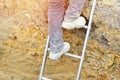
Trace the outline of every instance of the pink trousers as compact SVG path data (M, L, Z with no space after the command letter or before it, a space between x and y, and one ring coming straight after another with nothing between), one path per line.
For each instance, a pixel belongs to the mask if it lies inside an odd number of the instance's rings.
M69 3L68 9L65 11L64 6L64 0L49 0L48 13L48 22L49 30L50 44L50 48L52 53L58 53L63 47L64 40L63 39L63 31L61 26L64 19L65 22L66 21L70 22L76 20L81 14L82 8L84 4L85 0L70 0Z

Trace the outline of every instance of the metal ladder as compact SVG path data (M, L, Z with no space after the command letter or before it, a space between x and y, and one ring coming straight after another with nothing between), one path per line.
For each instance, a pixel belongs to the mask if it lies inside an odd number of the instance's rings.
M89 19L89 21L86 35L83 48L82 51L82 55L80 56L68 53L65 53L66 56L68 56L80 59L80 62L78 71L77 75L76 80L80 80L80 77L83 63L85 57L85 53L88 40L89 36L92 23L92 21L93 17L96 4L96 0L94 0L93 3L90 16ZM47 54L50 49L48 48L49 44L49 35L48 38L46 42L46 47L45 48L44 55L43 59L40 73L39 80L53 80L51 79L50 79L43 77L44 70L46 62Z

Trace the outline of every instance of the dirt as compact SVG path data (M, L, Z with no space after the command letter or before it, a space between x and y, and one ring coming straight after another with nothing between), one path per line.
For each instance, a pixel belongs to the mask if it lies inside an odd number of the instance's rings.
M11 1L3 0L0 2L4 4L2 6L1 8L2 12L0 12L0 80L38 80L40 71L40 69L43 57L43 54L48 33L48 27L47 22L46 9L43 9L47 7L47 6L43 7L37 6L34 5L44 5L39 0L28 2L30 1L18 1L18 2L14 0ZM99 24L99 25L104 27L98 28L94 28L96 25L91 26L96 30L92 30L88 43L87 47L85 60L83 66L81 77L81 80L120 80L120 58L119 47L117 51L117 49L112 50L108 45L113 44L114 40L112 42L109 42L113 39L108 36L112 35L113 38L116 33L115 39L118 43L119 41L119 30L113 30L109 31L109 28L104 28L107 26L100 23ZM48 58L47 57L47 62L45 70L44 76L52 79L53 80L75 80L76 77L79 64L79 60L64 55L61 59L57 61L53 61ZM85 29L74 29L76 30L67 31L69 30L64 30L64 40L69 42L71 44L71 48L70 53L78 55L81 55L83 45L86 31ZM108 35L101 36L101 39L98 39L99 36L96 36L97 32L101 32L102 34L102 30L104 34L104 30L110 34ZM23 6L17 6L19 5L17 4L21 5Z
M38 27L33 25L34 26L27 26L15 28L12 27L11 29L7 28L5 28L1 31L3 35L4 33L5 34L9 37L5 38L7 37L4 35L3 36L2 40L0 42L0 77L1 75L0 80L7 80L5 79L12 80L38 80L40 68L42 60L43 53L47 36L47 27L44 29L42 29ZM103 48L97 41L90 39L87 48L87 53L85 61L83 66L82 75L82 80L101 80L102 76L103 77L103 80L109 80L108 78L106 79L104 77L107 77L102 75L107 73L104 70L111 68L116 68L114 69L119 70L119 66L117 67L112 66L112 65L119 64L119 57L116 53ZM60 60L56 61L52 61L48 59L45 70L44 76L51 78L54 80L74 80L77 74L77 70L79 65L79 61L78 59L70 58L72 57L63 56ZM85 30L81 29L77 30L70 31L64 30L64 39L70 43L72 48L71 48L70 52L75 54L77 55L81 54L82 47L84 39L85 34ZM97 77L94 76L98 75L97 73L102 74ZM101 73L97 72L97 70L101 70ZM118 73L120 72L118 71L117 71Z

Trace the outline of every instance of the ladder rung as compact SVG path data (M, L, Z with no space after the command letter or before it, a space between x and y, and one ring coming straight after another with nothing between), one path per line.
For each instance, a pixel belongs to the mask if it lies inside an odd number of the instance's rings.
M42 80L52 80L50 79L43 77L42 76Z
M48 48L48 51L50 51L50 48Z
M81 56L76 55L69 53L65 53L66 56L68 56L76 58L81 59Z
M81 56L76 55L69 53L65 53L66 56L68 56L76 58L81 59ZM50 48L48 48L48 51L50 51Z
M87 29L88 29L88 25L85 25L84 28Z

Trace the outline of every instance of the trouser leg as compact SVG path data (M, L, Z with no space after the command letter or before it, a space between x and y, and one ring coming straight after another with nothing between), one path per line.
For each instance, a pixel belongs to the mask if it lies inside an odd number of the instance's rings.
M77 19L80 15L82 11L82 8L85 2L85 0L70 0L68 8L66 11L65 18L64 16L64 21L69 22L71 22Z
M48 15L48 20L49 32L50 42L50 46L51 52L56 53L60 51L61 51L62 48L64 43L63 38L63 31L61 26L63 21L64 15L64 0L49 0Z

